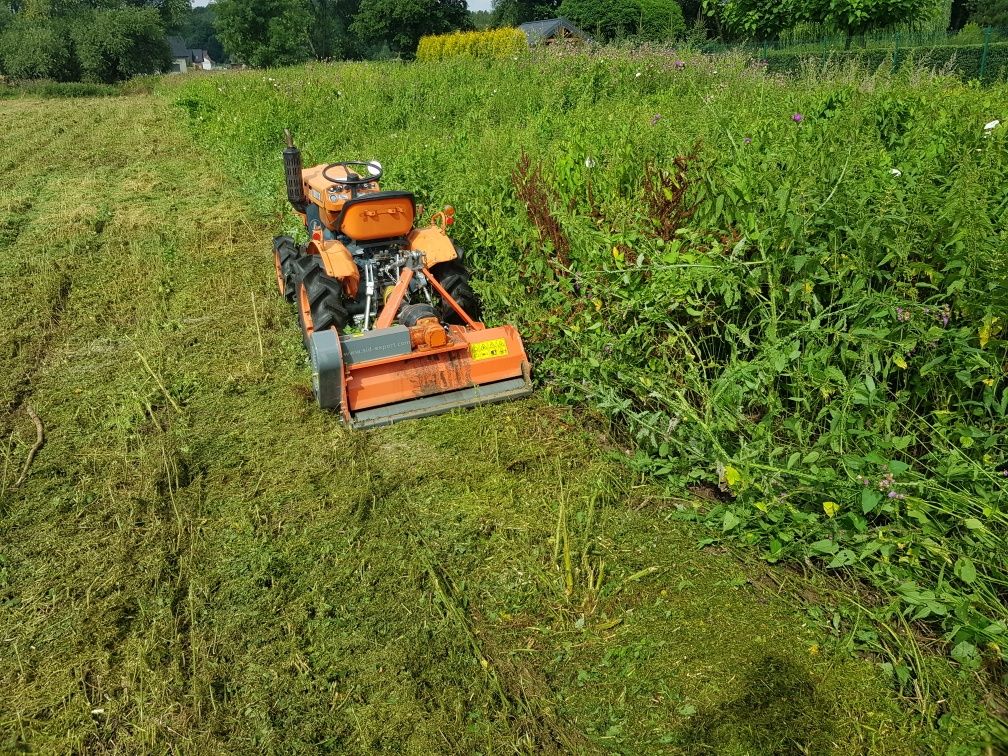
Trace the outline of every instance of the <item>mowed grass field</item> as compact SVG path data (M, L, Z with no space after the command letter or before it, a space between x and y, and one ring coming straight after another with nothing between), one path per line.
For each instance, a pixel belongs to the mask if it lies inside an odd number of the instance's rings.
M909 714L874 661L851 657L757 566L727 552L698 549L700 533L668 518L677 503L631 475L593 419L536 399L354 433L314 406L295 318L275 293L269 243L279 221L250 211L235 183L195 146L168 102L153 95L93 100L8 99L0 114L0 504L0 752L160 753L369 752L424 753L914 753L948 746L940 715L968 720L980 705L966 681L922 704L931 721ZM14 487L36 435L29 408L41 419L47 437L22 486Z

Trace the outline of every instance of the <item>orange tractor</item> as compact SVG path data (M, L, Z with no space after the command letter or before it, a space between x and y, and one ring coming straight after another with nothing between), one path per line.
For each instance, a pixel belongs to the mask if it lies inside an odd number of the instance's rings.
M445 412L451 409L522 397L531 393L530 366L520 335L510 324L488 329L480 320L480 303L469 284L469 274L463 264L462 253L446 232L455 217L451 206L435 214L430 226L416 228L417 206L411 192L381 190L382 167L376 162L340 162L302 169L301 154L287 131L284 159L288 199L304 224L309 240L301 245L285 236L274 239L274 257L277 286L284 297L295 304L313 372L313 390L321 407L338 411L346 422L361 429Z

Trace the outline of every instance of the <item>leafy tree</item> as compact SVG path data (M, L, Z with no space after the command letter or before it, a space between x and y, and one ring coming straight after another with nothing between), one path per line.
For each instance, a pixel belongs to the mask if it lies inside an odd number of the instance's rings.
M181 30L187 46L192 49L199 49L206 50L209 54L211 59L216 62L223 62L227 57L222 44L218 38L215 26L216 14L215 5L211 4L204 7L193 7Z
M515 26L530 21L542 20L557 17L560 12L561 0L493 0L493 26Z
M563 0L559 13L578 25L588 33L605 40L632 35L638 35L650 39L667 39L685 35L686 27L681 7L676 0L624 0L618 3L607 0Z
M491 11L485 10L478 10L476 11L470 11L470 18L473 28L477 30L485 30L490 28L493 24L493 15Z
M425 35L440 34L462 29L471 29L471 24L465 0L361 0L359 9L350 27L368 49L374 51L386 44L393 54L410 56L414 54L421 37Z
M292 65L313 58L313 53L309 38L309 29L312 19L306 0L220 0L216 5L216 26L219 38L224 47L239 60L257 67Z
M166 31L173 32L181 30L187 19L191 10L189 0L82 0L96 8L145 7L151 7L157 10L160 15L163 26Z
M51 79L66 81L77 78L78 68L72 50L70 38L65 24L43 17L39 17L26 13L19 13L14 16L0 37L0 68L9 76L20 79Z
M360 0L308 0L313 20L309 32L312 50L316 58L323 60L330 59L345 59L359 57L362 50L360 42L350 31L352 21L359 8Z
M975 13L970 17L970 21L982 26L1008 27L1008 0L977 0Z
M603 40L609 40L635 33L640 23L640 9L634 2L613 2L609 0L563 0L560 9L560 14L579 26L587 33Z
M805 13L817 15L829 24L846 35L845 47L849 48L853 36L915 20L921 13L927 10L933 5L932 0L812 0Z
M649 39L664 40L679 38L685 35L686 27L682 9L677 0L636 0L640 10L639 34Z
M166 40L161 14L154 7L125 7L116 9L95 11L75 17L71 32L83 80L112 83L138 75L156 73L167 69L171 62L170 51Z
M949 21L948 30L951 32L959 31L967 22L976 9L977 4L977 0L951 0L949 11Z
M680 0L680 4L684 19L690 27L703 17L703 4L702 0Z
M733 36L741 38L764 40L777 37L781 32L804 19L807 11L802 0L703 0L704 11L712 16L724 30ZM828 5L832 2L847 2L847 0L811 0Z

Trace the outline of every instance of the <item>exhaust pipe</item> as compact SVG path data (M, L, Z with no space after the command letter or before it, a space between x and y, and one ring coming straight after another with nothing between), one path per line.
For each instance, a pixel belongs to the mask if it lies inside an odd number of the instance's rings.
M303 188L302 163L300 150L295 146L292 135L288 129L284 129L284 134L287 146L283 153L286 183L289 202L296 211L304 213L307 206Z

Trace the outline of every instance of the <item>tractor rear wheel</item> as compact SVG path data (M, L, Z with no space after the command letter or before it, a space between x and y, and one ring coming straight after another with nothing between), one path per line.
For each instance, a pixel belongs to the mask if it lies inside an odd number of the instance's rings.
M274 261L275 275L279 292L289 303L294 300L297 278L299 270L297 264L300 253L292 237L275 237L273 244L274 250Z
M440 284L471 319L478 321L482 318L482 307L479 299L469 284L470 273L459 260L452 260L432 266L431 272ZM442 321L451 324L463 324L464 320L459 315L447 302L441 302L439 306L438 315Z
M296 289L299 318L306 345L309 341L312 333L334 327L338 330L342 330L350 319L343 302L343 291L339 281L326 275L320 259L316 256L310 255L300 263L301 275Z

